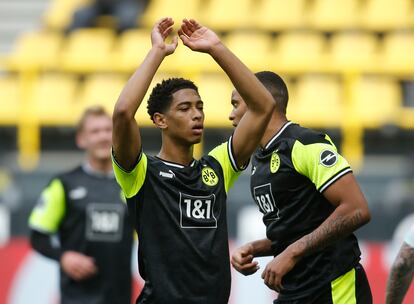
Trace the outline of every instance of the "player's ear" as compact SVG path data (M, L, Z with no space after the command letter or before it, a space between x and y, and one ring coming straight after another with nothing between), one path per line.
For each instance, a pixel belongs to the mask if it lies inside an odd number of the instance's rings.
M82 131L76 134L76 144L79 149L84 149L86 148L86 144L85 137Z
M153 115L153 119L154 123L158 128L162 129L166 129L168 126L167 124L165 115L161 113L157 112L156 111Z

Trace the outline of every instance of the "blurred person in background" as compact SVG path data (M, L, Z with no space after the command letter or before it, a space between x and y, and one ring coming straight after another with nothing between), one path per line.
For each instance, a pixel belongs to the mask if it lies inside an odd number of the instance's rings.
M386 304L401 304L409 288L413 278L414 274L414 225L412 225L407 234L396 258L391 268L387 284L386 295Z
M232 266L243 275L251 275L259 269L258 263L252 259L262 256L274 256L273 260L267 264L262 273L262 277L266 285L280 294L274 303L328 303L347 304L352 303L367 304L372 303L371 290L364 270L360 262L360 251L357 240L353 232L370 220L370 215L365 197L361 191L348 163L338 152L328 135L305 128L288 120L286 116L286 109L288 101L288 90L282 78L274 72L257 72L257 77L269 91L276 102L276 106L259 147L252 157L251 190L253 198L263 215L267 238L248 243L235 250L232 255ZM233 109L229 117L233 125L237 127L245 111L245 104L238 92L234 91L232 97Z
M61 304L81 303L96 304L130 303L132 278L131 261L133 234L127 215L126 205L123 201L121 190L117 184L113 173L110 152L112 141L112 119L101 106L87 108L80 119L77 130L76 139L77 146L86 152L84 162L73 170L55 176L43 191L37 204L28 219L31 232L30 240L33 248L41 254L58 262L60 267L60 280Z
M114 18L116 25L116 29L120 32L137 26L137 20L142 14L150 0L93 0L91 3L75 11L72 22L66 31L69 32L82 28L95 27L98 16L109 15Z
M154 157L143 153L139 127L134 117L158 68L165 58L174 52L178 43L176 36L170 44L164 41L172 31L173 22L172 18L162 18L153 28L151 35L152 47L144 60L123 89L114 109L113 158L115 175L126 196L129 210L139 237L138 259L140 272L145 281L145 285L136 303L164 303L177 304L190 303L223 304L228 303L231 282L226 213L226 200L228 191L248 162L258 143L270 118L274 105L273 98L253 74L231 51L225 47L214 32L192 20L184 19L178 32L182 43L194 51L209 53L226 73L246 102L246 113L228 141L218 146L198 160L193 159L193 146L201 141L204 125L203 102L194 83L182 78L172 78L163 81L154 87L148 101L148 112L154 123L162 132L162 145L159 153Z

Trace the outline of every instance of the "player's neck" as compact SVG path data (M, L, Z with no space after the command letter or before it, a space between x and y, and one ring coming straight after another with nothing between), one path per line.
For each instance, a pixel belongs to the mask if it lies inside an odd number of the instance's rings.
M263 147L269 142L272 138L283 126L288 120L286 116L283 114L275 113L270 120L263 136L260 142L260 146Z
M86 160L87 164L89 165L92 170L97 172L106 174L112 171L112 163L110 158L106 159L99 159L89 156Z
M167 161L179 164L186 166L190 164L193 160L193 145L174 143L169 140L163 140L163 143L159 153L156 156L166 161Z

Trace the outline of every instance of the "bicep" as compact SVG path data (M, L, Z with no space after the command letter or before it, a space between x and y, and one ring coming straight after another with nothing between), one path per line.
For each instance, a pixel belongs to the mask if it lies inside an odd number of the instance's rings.
M136 163L136 161L141 149L141 138L138 126L134 118L130 119L125 116L121 114L113 114L113 135L112 137L113 151L119 164L125 169L130 170Z
M265 129L267 125L266 120L264 120L262 116L251 111L247 111L243 117L240 121L234 132L233 137L233 146L235 159L238 167L243 167L248 161L250 157L259 145L261 139Z
M355 177L352 173L348 173L337 180L331 185L323 192L324 197L335 207L341 204L347 204L351 205L355 207L365 207L367 204L366 200L355 178Z

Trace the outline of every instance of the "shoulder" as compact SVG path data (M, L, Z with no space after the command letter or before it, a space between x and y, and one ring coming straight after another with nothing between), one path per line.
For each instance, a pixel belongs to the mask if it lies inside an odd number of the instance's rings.
M294 139L304 145L317 144L319 143L324 144L332 144L332 143L329 138L325 133L311 129L303 127L299 125L294 125L291 129L291 134Z
M62 181L67 181L65 180L71 179L77 176L84 175L86 174L81 165L79 165L74 168L67 171L62 172L55 175L54 179L58 179Z

